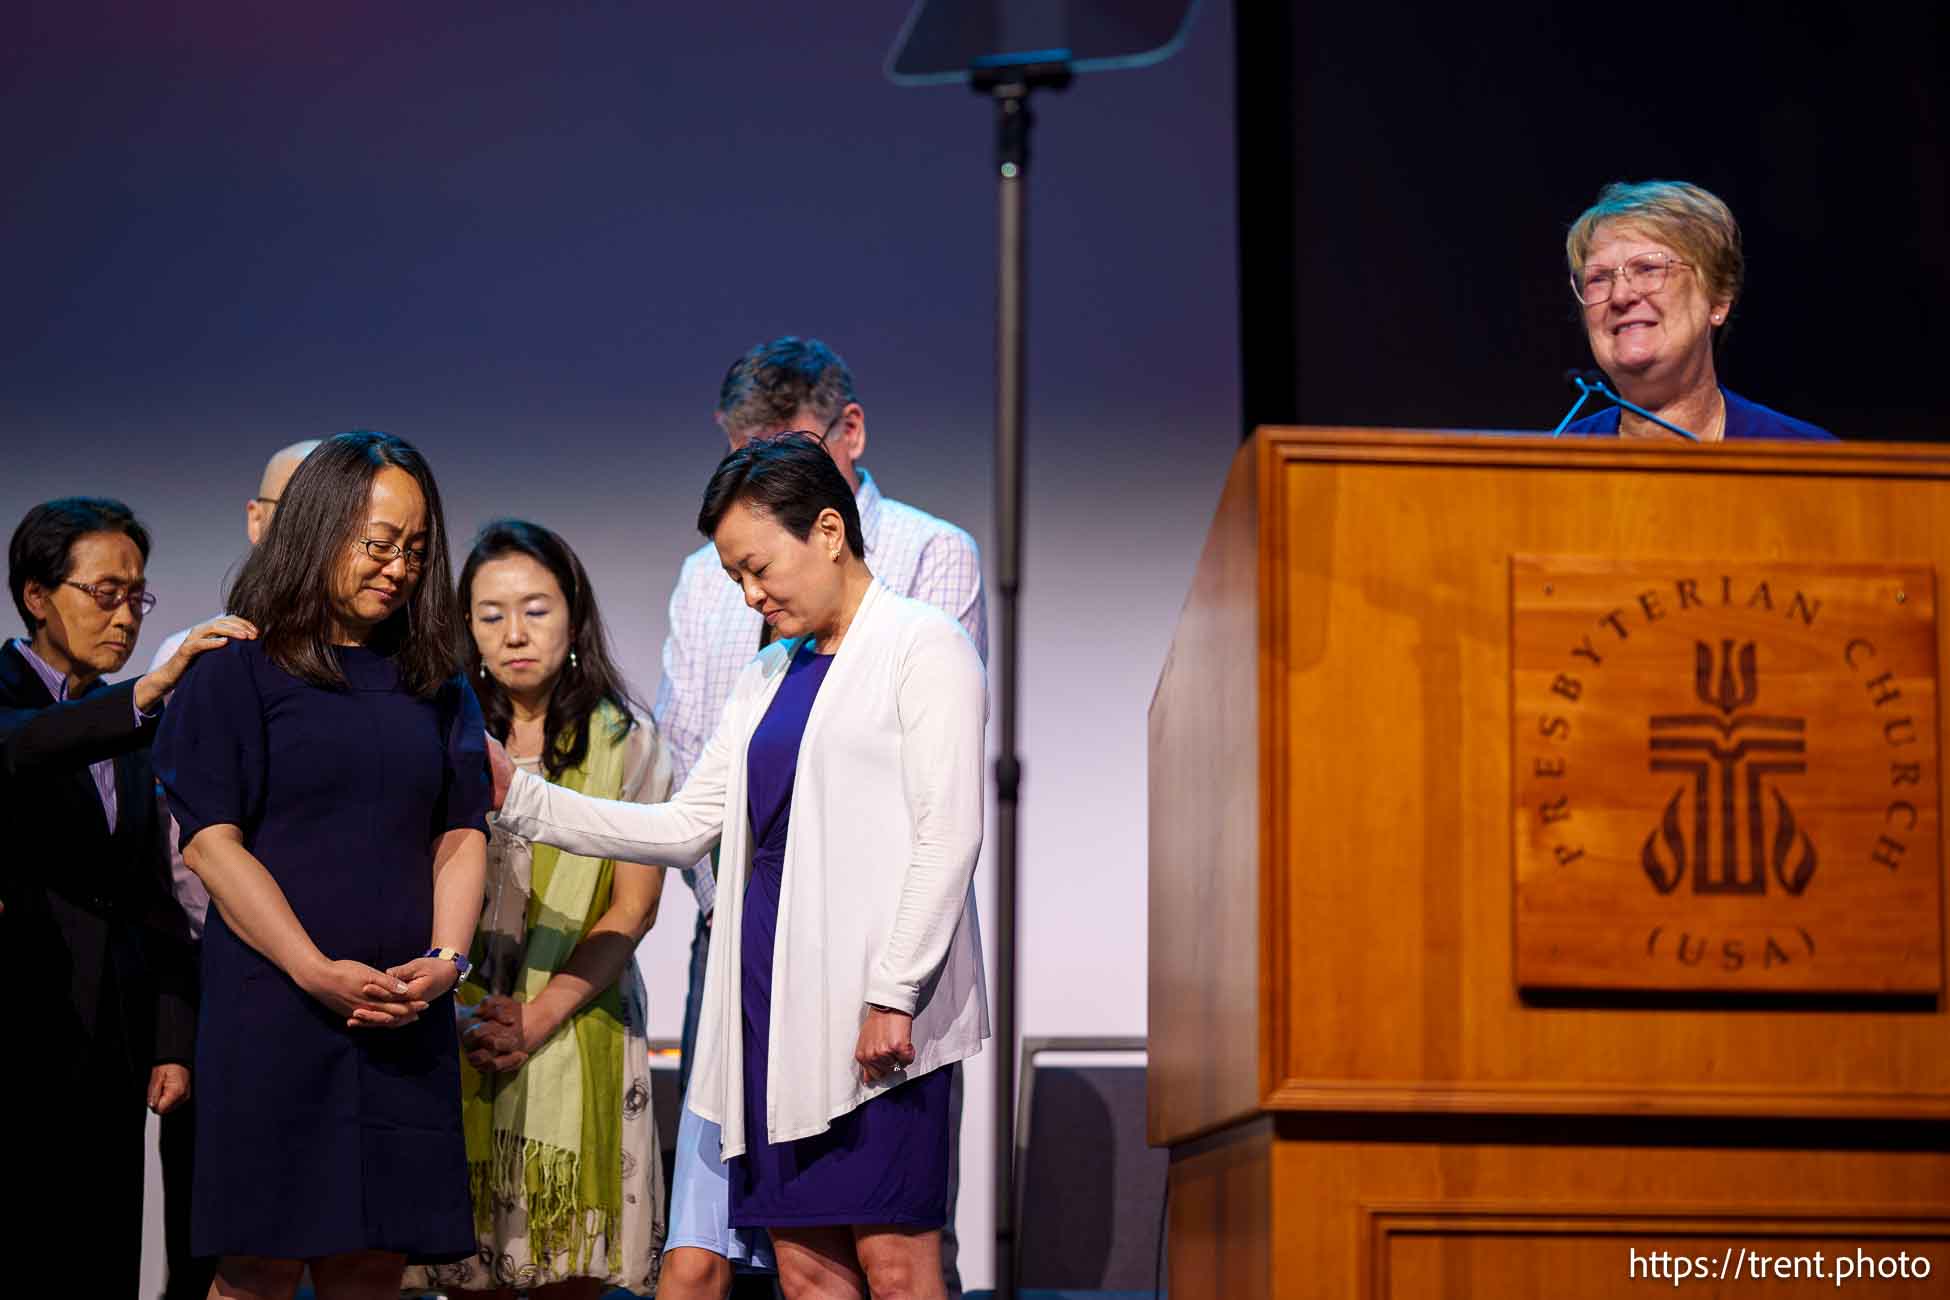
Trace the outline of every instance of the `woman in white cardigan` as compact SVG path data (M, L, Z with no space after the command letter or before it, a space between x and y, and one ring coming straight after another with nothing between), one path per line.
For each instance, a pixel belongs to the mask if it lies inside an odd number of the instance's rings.
M816 441L794 434L748 442L722 461L707 490L698 525L775 639L746 669L688 782L668 803L650 806L597 800L516 772L493 754L503 829L572 852L683 868L719 844L719 894L688 1106L720 1125L731 1178L731 1226L769 1230L788 1298L943 1296L939 1254L948 1185L948 1066L977 1053L990 1030L972 879L983 828L985 677L978 654L960 627L935 607L891 593L868 572L856 506L843 478Z

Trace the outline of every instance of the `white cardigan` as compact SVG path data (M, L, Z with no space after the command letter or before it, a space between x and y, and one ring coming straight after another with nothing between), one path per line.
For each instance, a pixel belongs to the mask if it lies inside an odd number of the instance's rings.
M798 755L773 960L766 1135L774 1144L819 1134L837 1117L903 1081L972 1056L990 1034L984 970L972 879L984 828L985 674L964 629L932 605L897 595L875 580L865 595L811 709ZM715 916L688 1105L722 1127L724 1159L746 1151L740 993L742 908L752 852L747 806L747 748L801 640L768 646L742 673L715 731L682 789L667 804L643 805L594 799L518 772L498 820L511 833L580 854L683 868L722 840ZM915 1061L903 1073L868 1085L853 1056L869 1002L912 1012Z

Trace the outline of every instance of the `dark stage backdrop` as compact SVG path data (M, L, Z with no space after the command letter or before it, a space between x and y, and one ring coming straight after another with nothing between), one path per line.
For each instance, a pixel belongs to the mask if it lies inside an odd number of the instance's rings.
M418 442L439 475L456 544L488 518L512 512L559 528L587 560L629 676L646 699L656 691L667 598L721 440L709 418L724 367L751 343L785 332L821 334L853 363L869 418L869 464L889 494L958 521L989 546L994 212L991 108L964 90L897 90L879 71L907 0L818 5L356 0L330 5L14 0L0 45L0 286L0 518L10 527L35 500L84 491L125 497L154 528L157 609L136 652L143 662L166 633L212 612L244 542L242 510L264 455L285 441L357 427L382 427ZM1234 442L1238 422L1231 12L1210 0L1181 55L1148 71L1093 77L1041 105L1032 187L1030 433L1024 644L1023 1033L1141 1035L1145 1018L1144 714ZM962 1221L968 1282L989 1282L989 1075L970 1070ZM675 879L643 952L654 1033L676 1036L693 909Z
M1950 434L1942 383L1950 289L1949 9L1938 3L1796 6L1713 0L1658 11L1572 5L1337 4L1237 0L1245 421L1549 429L1573 400L1562 371L1591 364L1568 290L1561 242L1569 224L1608 181L1682 177L1727 199L1745 232L1749 281L1721 359L1722 381L1748 396L1851 437L1934 439Z

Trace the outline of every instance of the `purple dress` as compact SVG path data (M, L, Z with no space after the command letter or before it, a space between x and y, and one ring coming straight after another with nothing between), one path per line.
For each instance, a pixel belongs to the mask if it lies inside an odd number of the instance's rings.
M809 642L800 647L748 748L748 801L754 853L743 906L741 983L744 1102L748 1152L730 1162L731 1225L741 1228L868 1224L930 1229L945 1225L949 1163L951 1070L938 1069L877 1096L834 1120L826 1133L776 1145L765 1140L772 965L795 769L806 722L833 657L814 653Z

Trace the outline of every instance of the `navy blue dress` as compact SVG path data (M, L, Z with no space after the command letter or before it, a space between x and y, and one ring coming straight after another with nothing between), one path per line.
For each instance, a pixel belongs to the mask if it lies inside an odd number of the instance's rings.
M303 1258L361 1250L401 1251L416 1262L446 1262L476 1251L461 1123L457 1040L450 994L406 1028L354 1030L236 936L213 906L202 943L202 999L194 1078L198 1109L191 1222L192 1253ZM321 689L283 671L251 640L206 653L185 674L168 707L154 747L157 769L185 843L211 824L234 824L277 883L320 952L384 969L421 956L431 941L433 840L450 828L484 829L489 790L480 707L459 677L428 700L403 690L392 661L371 650L344 647L337 653L351 690Z
M873 1098L835 1120L825 1133L776 1145L765 1140L772 966L795 770L806 721L833 657L814 654L809 642L800 648L748 747L748 803L754 854L743 906L741 984L744 1106L748 1151L729 1163L730 1224L740 1228L867 1224L929 1229L945 1225L949 1163L951 1070L940 1068Z

